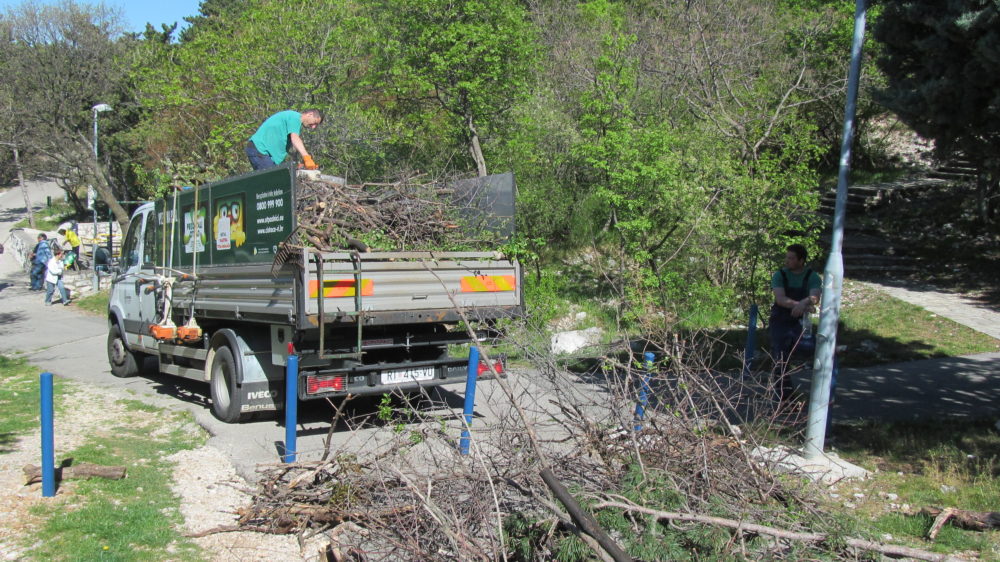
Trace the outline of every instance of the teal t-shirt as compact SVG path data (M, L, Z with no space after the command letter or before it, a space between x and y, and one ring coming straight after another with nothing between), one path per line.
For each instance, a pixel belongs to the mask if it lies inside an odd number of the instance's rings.
M772 289L785 287L782 277L781 271L785 271L788 281L787 287L791 288L798 288L802 287L805 274L811 270L808 267L798 274L791 273L787 269L783 268L772 275L771 285ZM821 280L818 272L812 271L809 277L807 288L811 291L815 289L821 289Z
M261 153L269 156L275 164L280 164L287 156L289 144L288 136L292 133L300 134L301 128L301 114L293 110L286 110L277 113L266 119L250 139Z

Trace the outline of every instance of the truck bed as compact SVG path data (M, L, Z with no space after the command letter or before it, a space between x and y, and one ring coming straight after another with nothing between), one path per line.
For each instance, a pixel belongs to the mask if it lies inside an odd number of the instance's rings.
M355 325L360 310L364 325L407 324L455 322L461 319L455 305L462 307L473 320L493 319L520 314L522 306L519 265L490 252L376 252L370 253L318 252L305 248L299 258L285 264L273 275L270 265L206 266L191 271L195 280L176 284L174 288L174 307L178 310L194 309L198 317L289 324L303 330L319 327L321 315L326 325ZM320 285L325 289L320 299Z

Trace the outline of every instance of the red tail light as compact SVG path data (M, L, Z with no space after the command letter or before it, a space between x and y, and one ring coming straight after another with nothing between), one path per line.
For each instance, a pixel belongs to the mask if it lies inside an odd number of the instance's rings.
M488 364L484 361L480 361L477 368L477 377L490 372ZM498 375L504 373L504 367L502 361L498 360L499 361L494 362L493 367Z
M316 394L321 392L334 391L340 391L344 389L344 377L340 376L306 376L306 390L307 394Z

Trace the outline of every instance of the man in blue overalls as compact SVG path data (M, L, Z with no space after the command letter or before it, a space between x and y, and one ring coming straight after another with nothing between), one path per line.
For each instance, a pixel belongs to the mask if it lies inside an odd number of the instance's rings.
M819 301L822 290L822 283L819 275L805 266L807 255L805 247L799 244L792 244L786 250L785 265L772 276L771 287L775 300L772 306L769 321L769 328L772 355L775 361L775 372L779 375L776 384L780 400L786 400L790 397L792 389L791 378L786 365L803 335L803 318L814 310Z

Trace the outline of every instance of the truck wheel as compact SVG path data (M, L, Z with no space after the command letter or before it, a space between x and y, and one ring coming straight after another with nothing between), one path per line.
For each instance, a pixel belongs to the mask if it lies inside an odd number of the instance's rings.
M133 377L140 373L146 354L129 350L125 341L117 324L112 324L108 334L107 349L111 372L115 376L121 378Z
M237 373L235 359L229 347L224 345L216 349L211 368L211 394L213 413L221 421L228 423L236 423L246 418L241 411L242 403L242 395L237 384Z

